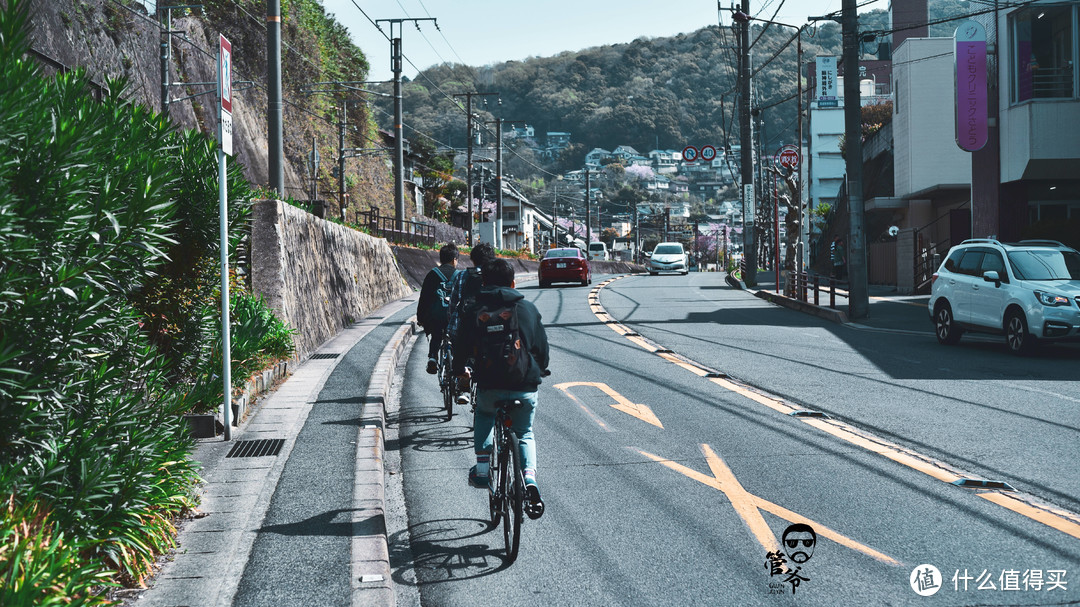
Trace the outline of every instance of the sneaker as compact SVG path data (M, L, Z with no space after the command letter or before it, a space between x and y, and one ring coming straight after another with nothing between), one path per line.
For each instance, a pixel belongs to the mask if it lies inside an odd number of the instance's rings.
M457 395L456 399L456 403L460 405L466 405L470 403L470 394L467 392L462 392Z
M428 374L436 374L438 369L437 370L438 364L436 358L429 358L426 370Z
M533 520L539 519L544 514L544 504L541 498L538 487L534 481L531 483L527 480L525 485L524 510L528 517Z
M477 468L474 464L470 469L468 477L468 484L474 488L483 489L488 489L488 476L480 476L477 472Z

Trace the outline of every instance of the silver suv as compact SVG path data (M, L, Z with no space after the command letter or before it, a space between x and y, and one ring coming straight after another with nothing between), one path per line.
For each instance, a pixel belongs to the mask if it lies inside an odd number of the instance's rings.
M971 239L953 247L933 278L929 309L938 341L943 344L956 344L965 330L1003 334L1009 351L1016 354L1028 353L1040 340L1080 340L1080 253L1056 241L1028 240L1013 244L990 239Z

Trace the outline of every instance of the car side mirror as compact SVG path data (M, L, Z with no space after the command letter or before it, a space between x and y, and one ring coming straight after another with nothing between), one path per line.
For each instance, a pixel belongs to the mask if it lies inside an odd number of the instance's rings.
M995 283L996 288L1001 286L1001 280L997 271L987 271L983 273L983 277L984 281L989 282Z

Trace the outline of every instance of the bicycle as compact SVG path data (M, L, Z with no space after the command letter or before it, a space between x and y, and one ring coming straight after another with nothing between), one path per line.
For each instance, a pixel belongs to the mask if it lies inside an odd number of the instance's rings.
M516 559L519 551L522 516L524 509L525 486L518 448L519 440L511 426L510 410L523 407L522 401L516 399L497 401L494 425L494 438L490 460L491 464L488 481L490 519L494 528L502 524L505 549L509 563L513 563Z
M446 413L447 420L451 420L453 416L453 410L456 393L456 379L451 371L452 367L452 349L448 333L443 338L438 354L438 380L443 397L443 402Z

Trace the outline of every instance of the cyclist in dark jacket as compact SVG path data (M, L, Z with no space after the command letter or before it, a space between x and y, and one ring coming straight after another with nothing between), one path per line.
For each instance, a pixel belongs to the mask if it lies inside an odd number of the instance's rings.
M518 322L523 348L529 352L531 361L523 379L515 383L502 378L478 379L474 426L474 446L477 463L469 472L469 483L477 487L486 487L493 441L493 427L496 410L495 403L502 400L520 400L523 406L510 412L513 430L519 439L519 446L526 487L526 512L532 518L539 518L543 512L543 506L536 480L536 451L533 427L538 388L542 377L548 375L549 348L540 313L522 294L514 289L514 269L505 259L497 259L483 267L482 273L484 284L471 311L464 314L458 337L454 344L454 361L455 373L462 374L466 371L459 361L475 351L480 341L475 319L477 310L482 307L496 308L513 306Z
M429 358L426 371L431 374L437 373L438 352L445 335L449 321L449 303L447 302L442 306L435 305L441 283L452 281L457 271L456 266L458 255L458 248L454 243L448 243L439 250L440 265L432 269L425 277L417 304L417 321L424 329L429 338Z
M452 343L456 340L463 314L467 308L471 306L483 285L481 274L483 266L496 259L494 248L490 243L479 243L471 249L470 258L474 266L458 272L451 285L450 302L450 315L447 333ZM469 404L469 394L463 388L456 398L457 404ZM470 360L455 361L455 367L459 361L463 365L469 364Z

